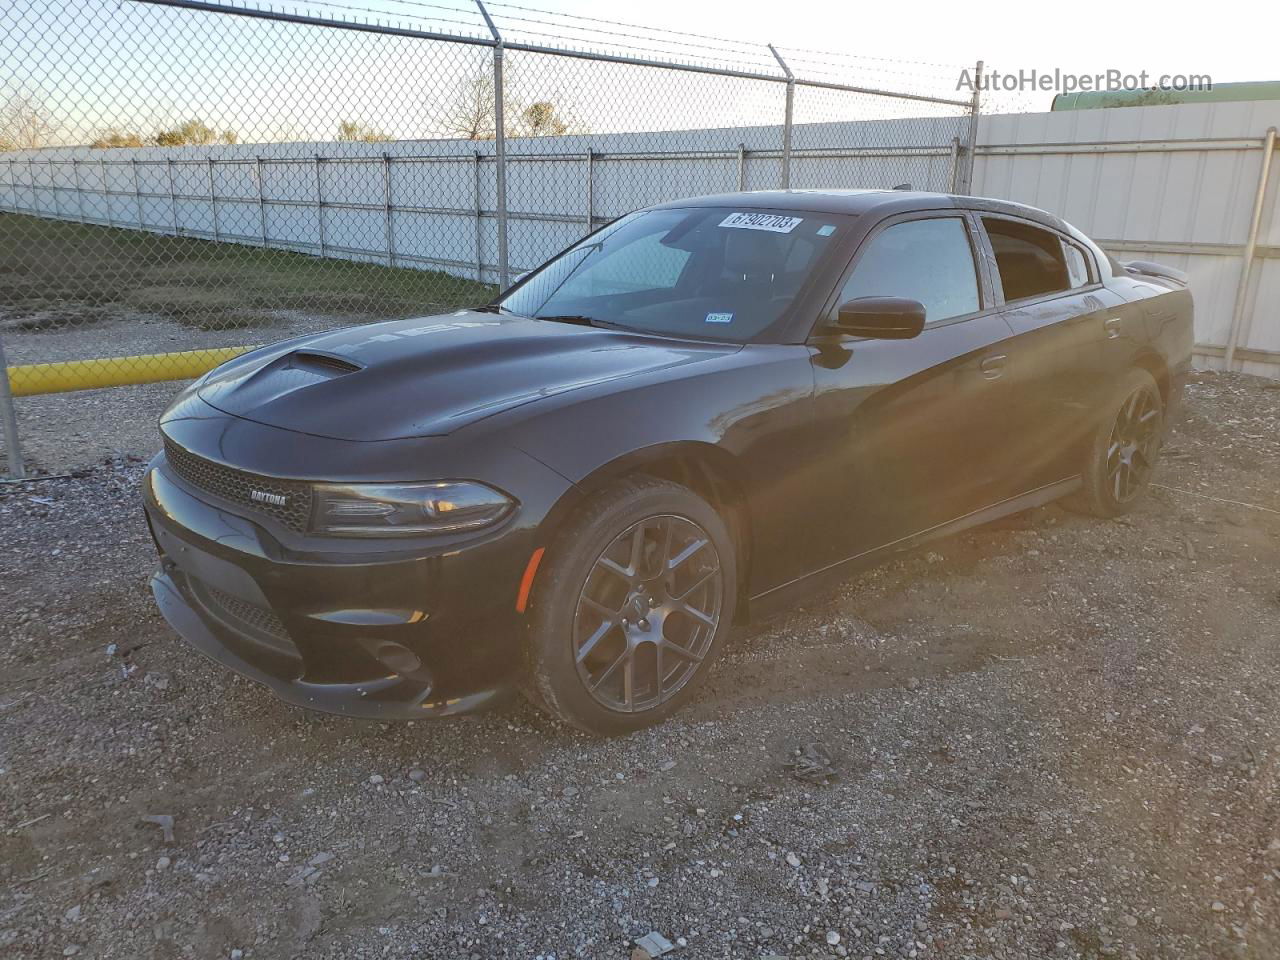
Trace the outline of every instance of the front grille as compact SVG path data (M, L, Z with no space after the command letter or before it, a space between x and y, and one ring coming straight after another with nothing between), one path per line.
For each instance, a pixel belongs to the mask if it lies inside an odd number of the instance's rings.
M298 532L306 531L311 511L311 487L306 482L265 477L216 463L194 454L167 439L164 444L166 459L175 474L192 487L226 501L245 506L255 512L269 516L288 528Z
M297 651L283 623L271 610L254 604L215 588L194 578L189 578L188 582L201 604L215 617L238 632L247 634L260 643L278 653L289 656L297 656Z

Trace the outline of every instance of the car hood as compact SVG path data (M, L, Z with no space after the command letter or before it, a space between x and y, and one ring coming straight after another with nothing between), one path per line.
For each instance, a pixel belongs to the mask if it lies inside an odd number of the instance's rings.
M366 441L445 435L483 418L557 394L736 353L740 346L671 339L472 311L451 314L358 326L292 340L254 351L217 368L198 388L199 398L225 413L274 426L324 437Z

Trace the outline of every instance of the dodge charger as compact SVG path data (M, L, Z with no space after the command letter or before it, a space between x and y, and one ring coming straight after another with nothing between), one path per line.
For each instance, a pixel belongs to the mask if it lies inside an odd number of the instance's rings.
M1167 425L1178 409L1192 350L1192 300L1183 274L1158 264L1118 261L1055 215L1013 203L908 190L743 192L670 202L621 217L575 243L483 307L354 327L268 345L225 363L186 388L159 420L163 444L143 480L146 516L160 556L151 587L163 616L190 645L294 704L364 718L421 718L476 710L518 689L548 712L593 733L619 734L662 720L692 699L735 625L777 612L894 552L1063 497L1104 519L1129 510L1149 482Z

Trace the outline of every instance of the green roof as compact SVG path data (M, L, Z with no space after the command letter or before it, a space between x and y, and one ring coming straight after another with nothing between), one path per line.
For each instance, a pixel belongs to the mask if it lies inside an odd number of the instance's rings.
M1147 89L1127 91L1094 91L1059 94L1052 100L1051 111L1118 107L1161 105L1207 102L1260 101L1280 100L1280 81L1249 82L1213 84L1211 88L1183 90L1163 89Z

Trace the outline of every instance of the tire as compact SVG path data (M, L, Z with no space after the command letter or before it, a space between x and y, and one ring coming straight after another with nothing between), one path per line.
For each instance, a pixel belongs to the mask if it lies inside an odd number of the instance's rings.
M624 734L663 721L693 697L723 645L736 604L736 552L725 521L711 505L683 486L653 477L635 476L620 481L594 495L570 520L551 543L531 599L525 692L535 705L586 732L607 736Z
M1145 369L1132 369L1120 382L1107 405L1090 441L1081 489L1073 499L1079 509L1102 518L1116 517L1131 510L1149 483L1157 461L1163 438L1164 422L1163 402L1156 381Z

